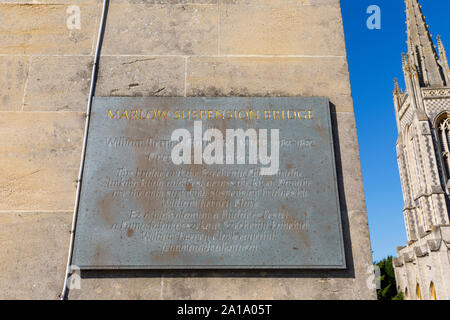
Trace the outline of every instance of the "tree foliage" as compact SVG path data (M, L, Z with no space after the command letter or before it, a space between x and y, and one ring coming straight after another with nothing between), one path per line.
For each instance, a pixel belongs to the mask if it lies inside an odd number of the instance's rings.
M380 261L376 265L380 268L380 272L381 288L377 292L377 296L378 300L403 300L403 296L402 292L397 293L397 287L395 277L395 273L394 268L392 262L392 256L388 256L388 257Z

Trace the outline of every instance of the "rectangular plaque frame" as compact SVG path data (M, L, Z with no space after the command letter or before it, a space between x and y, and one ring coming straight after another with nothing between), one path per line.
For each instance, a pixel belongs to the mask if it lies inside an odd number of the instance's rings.
M326 98L265 98L95 97L92 106L80 192L72 264L83 269L346 269L329 102ZM216 128L225 134L227 129L280 130L279 172L275 176L262 176L258 174L263 164L225 165L188 164L174 165L170 158L170 150L176 142L170 142L171 134L175 129L184 128L193 133L195 118L192 109L202 116L202 133L211 128ZM288 119L288 110L296 114L296 119ZM225 120L218 116L216 111L225 116ZM184 110L185 119L180 118Z

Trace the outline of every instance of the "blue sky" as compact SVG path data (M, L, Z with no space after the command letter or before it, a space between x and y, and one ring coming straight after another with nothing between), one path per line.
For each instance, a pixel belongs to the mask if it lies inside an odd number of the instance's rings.
M401 53L406 51L406 26L405 5L403 0L341 0L350 72L363 174L373 254L375 262L389 255L396 255L396 247L406 243L406 235L402 212L403 200L396 159L395 144L397 137L397 131L392 97L393 79L397 77L402 87L404 82L401 63ZM447 15L450 11L450 0L420 0L433 38L440 34L447 49L450 53L450 26ZM366 26L366 21L369 16L366 11L370 5L378 5L381 9L381 30L369 30Z

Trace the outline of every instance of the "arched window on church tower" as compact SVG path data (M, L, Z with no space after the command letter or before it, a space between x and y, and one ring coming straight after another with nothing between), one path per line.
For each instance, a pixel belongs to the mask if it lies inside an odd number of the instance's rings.
M437 300L437 298L435 286L433 282L431 282L430 287L430 296L432 300Z
M444 114L443 116L439 117L436 125L437 133L439 141L440 152L446 185L447 187L449 186L450 172L450 118L448 114Z
M417 300L422 300L421 289L419 284L417 284L416 287L416 296Z

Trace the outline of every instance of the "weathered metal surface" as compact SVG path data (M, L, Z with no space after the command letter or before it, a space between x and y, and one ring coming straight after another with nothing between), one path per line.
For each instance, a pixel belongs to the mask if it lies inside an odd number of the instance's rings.
M155 98L95 98L92 109L76 230L73 263L83 269L244 269L287 268L310 269L314 268L331 269L346 268L337 187L329 104L326 98ZM254 129L259 138L264 135L260 129L267 129L268 156L272 150L272 164L262 163L260 154L256 153L256 164L249 164L250 148L246 148L245 164L227 164L226 157L231 148L223 148L223 164L206 164L202 153L210 142L193 145L190 161L203 164L174 164L170 152L179 143L170 139L175 129L185 128L195 139L194 124L201 124L201 135L208 129L217 128L226 140L227 129ZM275 175L261 175L261 168L275 167L276 149L270 145L276 136L274 129L279 129L279 169ZM195 119L194 109L203 120ZM258 150L265 150L257 139ZM200 150L200 156L195 159L195 150Z

